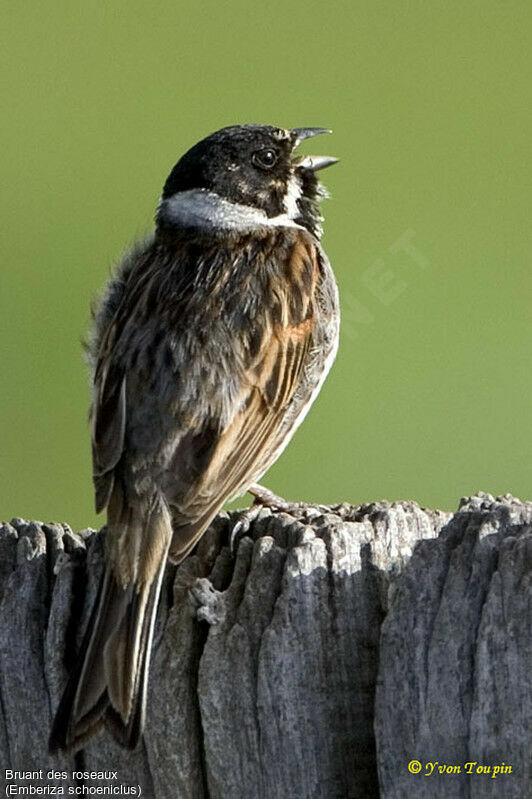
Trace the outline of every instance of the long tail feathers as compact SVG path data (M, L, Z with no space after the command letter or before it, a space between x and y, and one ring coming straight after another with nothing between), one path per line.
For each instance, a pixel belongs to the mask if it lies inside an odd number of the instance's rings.
M139 589L133 583L124 589L116 579L111 567L107 566L101 584L99 597L89 623L76 664L71 674L55 717L49 741L50 751L79 749L85 740L105 723L121 746L135 748L142 732L145 714L147 683L154 624L166 558L167 545L163 546L151 580L142 581ZM158 533L164 532L168 543L171 532L167 516L163 513L165 531L159 525Z

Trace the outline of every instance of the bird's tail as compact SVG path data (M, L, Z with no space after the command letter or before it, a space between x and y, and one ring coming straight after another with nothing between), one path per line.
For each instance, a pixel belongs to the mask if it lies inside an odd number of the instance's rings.
M124 587L116 576L116 563L108 557L97 601L88 626L76 664L70 676L53 723L49 744L51 751L79 749L83 742L103 724L108 727L117 741L125 747L134 748L137 744L143 728L150 656L154 625L161 585L171 533L171 521L166 506L160 502L154 503L143 524L136 527L131 511L127 511L127 534L133 543L142 568L137 570L136 579ZM108 528L112 533L110 513Z

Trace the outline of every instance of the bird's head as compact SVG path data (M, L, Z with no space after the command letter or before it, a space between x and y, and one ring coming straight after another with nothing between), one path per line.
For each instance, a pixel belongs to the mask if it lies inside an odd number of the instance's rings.
M300 141L331 131L321 128L304 128L286 129L263 125L240 125L223 128L194 145L175 165L165 183L158 211L157 220L160 227L195 225L202 216L210 217L214 227L223 229L224 225L233 229L250 225L257 227L262 219L266 226L288 224L304 227L318 237L321 235L321 217L317 203L326 193L316 177L317 171L339 160L328 156L298 156L295 152Z

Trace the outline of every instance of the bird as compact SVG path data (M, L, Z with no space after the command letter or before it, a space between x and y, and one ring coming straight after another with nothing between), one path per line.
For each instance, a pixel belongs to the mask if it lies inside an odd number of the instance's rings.
M93 475L96 512L107 511L104 539L104 570L98 597L52 725L48 748L53 752L78 750L102 726L124 747L134 749L143 733L153 630L166 562L180 564L227 501L254 488L260 500L260 478L280 455L312 405L337 354L339 327L339 296L334 273L321 244L322 224L319 203L328 194L315 174L339 160L329 156L301 156L295 151L301 142L330 130L310 127L288 129L269 125L243 124L222 128L197 143L180 158L166 180L156 210L154 232L131 248L120 260L94 309L88 349L92 377L91 424Z

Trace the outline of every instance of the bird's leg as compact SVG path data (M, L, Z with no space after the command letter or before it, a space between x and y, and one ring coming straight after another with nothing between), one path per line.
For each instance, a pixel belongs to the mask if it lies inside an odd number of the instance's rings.
M256 483L250 485L247 490L255 499L254 506L258 505L267 507L273 510L283 511L292 515L300 514L306 503L298 502L290 502L277 495L269 489Z

